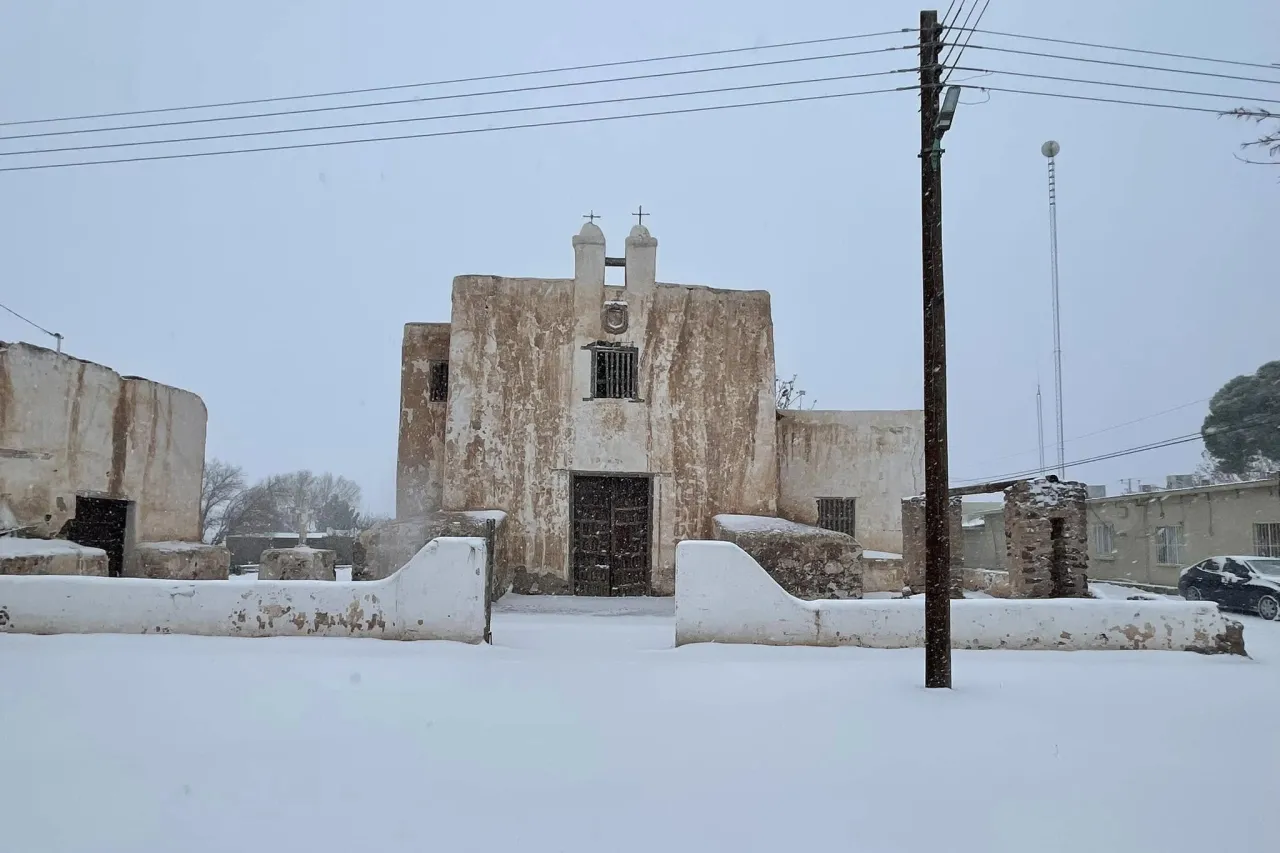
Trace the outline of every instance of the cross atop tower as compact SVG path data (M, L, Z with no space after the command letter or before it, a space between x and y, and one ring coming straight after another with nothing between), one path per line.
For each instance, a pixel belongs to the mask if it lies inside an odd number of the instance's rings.
M593 209L587 215L583 215L583 219L584 218L590 219L588 220L593 223L595 218L602 218L601 216L594 214Z
M643 207L644 206L640 205L637 212L631 214L637 216L638 224L643 225L643 217L647 215L651 215L643 211Z

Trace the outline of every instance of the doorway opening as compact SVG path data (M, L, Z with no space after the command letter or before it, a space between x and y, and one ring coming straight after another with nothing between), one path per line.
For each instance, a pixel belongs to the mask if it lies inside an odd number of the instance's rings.
M573 475L572 482L571 525L572 533L572 578L574 594L584 596L642 596L650 594L651 479L643 476Z
M1067 586L1065 520L1061 518L1052 518L1050 522L1051 555L1050 572L1051 589L1053 597L1067 597L1070 593Z
M68 539L84 546L98 548L106 551L108 558L108 577L122 577L128 532L130 502L124 500L76 495L75 516L69 527Z

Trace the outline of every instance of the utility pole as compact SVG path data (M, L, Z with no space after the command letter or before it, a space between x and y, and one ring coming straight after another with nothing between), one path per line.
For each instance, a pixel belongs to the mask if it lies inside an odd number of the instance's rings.
M1065 449L1062 378L1062 356L1060 318L1056 189L1056 156L1060 151L1060 143L1050 140L1042 145L1041 152L1048 160L1048 189L1051 267L1051 286L1053 306L1053 329L1055 373L1056 416L1058 465L1057 472L1059 478L1065 480Z
M936 9L920 12L920 73L922 232L924 356L925 568L925 687L930 688L951 688L951 669L949 495L945 321L942 254L941 137L950 124L959 90L954 88L955 98L948 93L947 108L939 109L941 70L939 63L942 31Z
M1036 403L1039 447L1039 474L1043 476L1046 468L1043 417L1041 387L1037 382Z

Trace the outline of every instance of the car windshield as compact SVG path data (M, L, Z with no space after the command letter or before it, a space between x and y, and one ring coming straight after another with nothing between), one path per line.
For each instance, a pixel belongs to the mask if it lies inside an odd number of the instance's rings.
M1268 577L1280 579L1280 558L1266 558L1262 559L1254 559L1249 561L1250 566L1263 575Z

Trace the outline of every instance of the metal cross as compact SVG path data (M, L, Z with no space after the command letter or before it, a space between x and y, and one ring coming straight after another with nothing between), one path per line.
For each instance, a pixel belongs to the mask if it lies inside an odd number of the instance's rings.
M631 214L637 216L639 225L643 225L643 216L648 215L652 215L643 212L643 207L644 206L640 205L637 212Z
M588 214L583 216L583 218L587 218L593 223L595 218L602 218L601 216L594 214L593 210Z

